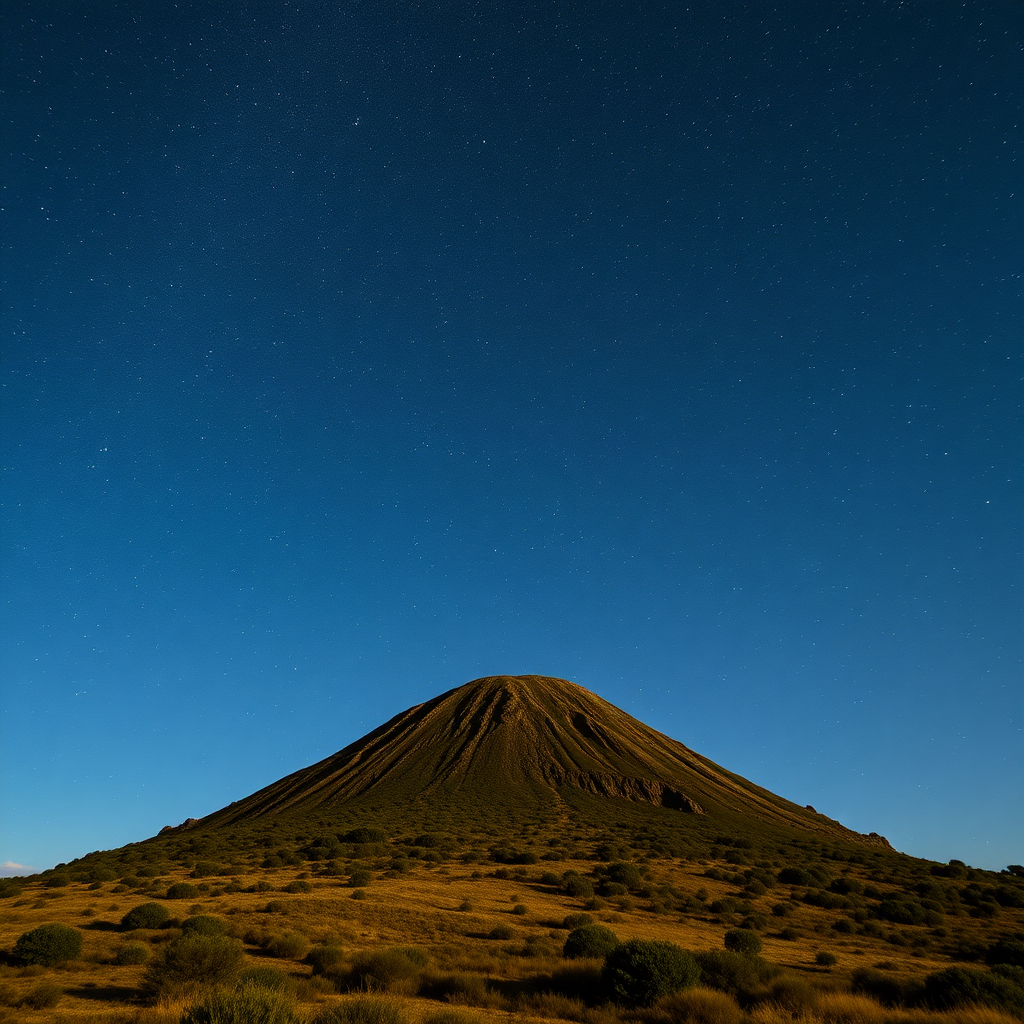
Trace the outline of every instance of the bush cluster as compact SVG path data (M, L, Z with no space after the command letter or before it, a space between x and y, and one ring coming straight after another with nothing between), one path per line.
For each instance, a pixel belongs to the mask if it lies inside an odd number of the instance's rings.
M674 943L655 940L633 939L621 944L607 954L602 976L606 989L614 1000L628 1007L648 1006L661 997L696 984L700 977L700 971L694 958Z
M159 959L153 962L147 971L147 982L150 988L160 991L182 989L197 986L223 984L233 980L241 968L243 957L242 945L238 940L224 936L193 933L184 935L168 943Z
M45 924L25 933L17 939L13 952L14 956L25 964L45 966L52 966L77 959L82 950L82 933L76 929L62 924Z
M604 926L590 923L574 928L568 935L563 948L563 957L567 959L603 958L620 944L618 938L612 930Z
M170 912L163 905L151 902L137 906L125 914L121 921L121 927L126 930L145 929L157 929L163 927L170 919Z

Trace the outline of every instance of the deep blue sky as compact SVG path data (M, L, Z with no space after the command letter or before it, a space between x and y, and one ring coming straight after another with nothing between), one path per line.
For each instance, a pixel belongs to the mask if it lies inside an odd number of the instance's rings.
M208 813L338 749L400 710L483 674L532 672L570 678L735 771L915 855L995 867L1024 860L1021 498L1022 5L1014 3L672 4L219 4L9 3L2 10L2 703L0 861L34 868L153 835L161 826Z

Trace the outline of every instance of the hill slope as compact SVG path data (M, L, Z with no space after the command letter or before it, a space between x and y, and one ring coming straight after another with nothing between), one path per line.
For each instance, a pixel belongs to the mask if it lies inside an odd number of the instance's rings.
M590 798L646 804L696 816L747 820L752 826L773 826L887 846L882 837L856 834L824 816L783 799L726 770L577 685L564 680L537 676L496 676L476 680L405 711L327 759L296 772L196 823L213 827L250 822L273 815L293 815L364 804L399 806L430 800L470 810L512 804L528 809L565 812Z

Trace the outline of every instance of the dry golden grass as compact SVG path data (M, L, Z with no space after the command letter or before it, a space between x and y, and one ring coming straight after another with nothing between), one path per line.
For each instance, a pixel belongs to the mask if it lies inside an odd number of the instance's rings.
M348 964L357 953L399 946L421 948L429 957L426 973L487 979L474 994L449 994L448 1003L462 1003L475 1020L538 1019L610 1024L622 1015L565 995L514 989L514 984L547 976L565 966L559 954L567 932L560 926L567 914L582 910L582 902L536 882L541 870L591 872L595 862L579 860L531 866L524 877L496 878L493 866L449 862L441 867L419 863L392 878L375 877L361 900L336 879L313 879L310 893L280 891L301 874L298 868L263 870L252 866L230 880L243 889L269 881L273 891L210 891L188 900L161 900L179 920L197 912L225 919L231 935L245 941L247 966L274 965L295 980L300 1005L308 1011L344 998L296 957L272 957L269 952L299 952L307 944L340 944ZM820 1024L1008 1024L1013 1018L981 1007L938 1014L887 1009L868 998L846 992L853 969L884 964L888 974L914 979L951 965L938 942L929 946L895 945L878 936L835 933L830 926L841 914L800 903L786 919L773 918L770 907L789 896L788 887L779 886L744 902L744 912L764 914L769 924L762 934L765 958L789 971L813 989L813 996L781 993L782 1004L764 1002L745 1014L724 994L701 989L679 995L649 1018L655 1024L770 1024L797 1019ZM153 893L113 892L114 882L95 888L81 882L50 890L33 881L20 896L0 902L0 950L11 950L19 935L48 921L72 925L83 931L84 947L80 961L47 970L0 965L0 1021L77 1022L105 1021L111 1024L169 1024L179 1019L187 1000L147 1002L142 993L146 965L115 965L116 950L128 940L143 943L155 957L179 929L120 931L119 922L128 909L155 898ZM650 900L635 898L631 909L622 909L612 900L589 914L623 938L667 939L691 950L722 949L723 934L734 922L707 912L652 912ZM707 892L706 904L737 894L735 885L703 876L708 864L655 861L648 865L651 885L670 884L683 893ZM33 1009L23 1002L43 981L61 986L65 992L56 1007ZM405 997L414 1022L444 1007L438 1000ZM1005 910L999 924L999 933L1024 929L1024 911ZM955 921L965 938L986 935L986 923L962 916ZM185 868L176 866L162 875L164 887L189 877ZM838 962L828 970L814 964L822 949L835 954ZM514 937L503 941L487 937L498 924L510 926ZM785 925L799 936L790 942L775 935ZM902 929L926 938L928 928Z

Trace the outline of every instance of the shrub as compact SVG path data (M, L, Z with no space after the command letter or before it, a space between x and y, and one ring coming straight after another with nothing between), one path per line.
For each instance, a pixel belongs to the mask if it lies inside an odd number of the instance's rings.
M640 885L642 880L642 873L638 865L624 862L616 862L609 865L607 869L607 877L614 883L618 883L630 888L634 888Z
M498 924L492 928L488 934L488 939L499 940L509 940L513 938L515 934L515 930L510 925L504 924Z
M218 875L221 870L221 865L211 861L201 860L196 862L192 872L192 877L199 878Z
M57 1006L64 994L64 989L58 984L50 982L44 982L28 992L21 1000L22 1004L34 1009L48 1009Z
M619 940L612 930L604 926L596 924L585 924L573 929L568 935L563 948L563 957L567 959L595 958L603 958L619 944Z
M876 910L877 915L882 919L898 924L910 925L923 923L925 916L924 908L915 901L906 898L895 897L885 899L879 904Z
M290 931L284 933L273 935L264 943L264 947L274 958L298 960L304 957L309 949L309 941L305 935L297 931Z
M925 978L923 1000L935 1009L946 1009L965 1004L981 1004L1006 1010L1018 1016L1024 1011L1024 968L1002 967L987 972L963 967L952 967L929 975Z
M825 951L816 953L815 962L818 966L822 966L828 968L835 966L838 962L838 958L835 954Z
M566 915L562 922L561 927L570 930L594 923L593 919L589 914L576 912Z
M525 916L528 912L528 908L523 904L519 903L512 907L511 913L517 916Z
M985 953L985 962L991 965L1008 964L1024 967L1024 936L1002 937L991 945Z
M590 880L583 877L575 872L568 872L563 877L563 890L569 897L584 899L594 896L594 888Z
M419 995L432 999L441 1000L451 1003L481 1005L497 1005L501 998L489 992L487 980L479 974L447 973L438 975L426 975L420 982Z
M223 935L227 933L227 923L221 919L210 915L199 914L186 918L181 925L182 932L186 934Z
M312 1020L311 1024L407 1024L408 1019L407 1014L402 1004L395 1000L383 998L363 997L348 1000L321 1010Z
M0 899L5 898L11 898L22 895L23 890L20 883L20 879L10 878L0 878Z
M119 966L133 966L142 964L147 962L150 956L149 948L144 944L139 942L127 942L116 948L112 962Z
M295 879L283 887L282 891L290 894L305 893L312 891L312 884L306 880L302 879Z
M758 1002L766 1002L787 1011L794 1019L808 1017L817 1004L820 991L805 979L796 975L783 974L774 981L767 993L753 992L748 995Z
M359 869L352 872L349 877L347 884L353 888L360 888L370 884L372 879L372 875L370 871L363 869Z
M179 882L173 884L167 889L166 899L192 899L199 895L199 890L195 885L185 882Z
M723 949L700 952L694 955L700 971L702 982L706 985L729 993L735 996L742 996L761 988L770 980L779 974L779 968L756 956L749 956Z
M200 1002L186 1009L180 1019L180 1024L297 1024L301 1018L297 1015L293 998L284 992L255 984L243 984L233 991L215 990Z
M602 975L605 986L615 1001L631 1007L647 1006L662 996L696 984L700 973L695 960L674 943L662 941L634 939L620 945L607 954Z
M252 986L282 992L293 996L298 986L295 980L283 971L275 967L267 966L257 966L245 969L239 977L237 988Z
M651 1012L652 1024L741 1024L745 1015L733 997L724 992L702 987L693 987L664 997L656 1003Z
M62 924L45 924L19 936L13 951L14 956L26 964L45 966L52 966L75 959L80 955L82 947L82 933L76 929Z
M388 834L380 829L365 827L360 827L338 836L341 842L353 844L364 844L383 843L388 841ZM418 841L419 845L428 845L427 842ZM420 839L428 839L428 837L420 837ZM436 841L436 837L429 838Z
M305 962L311 966L313 975L327 975L333 972L341 962L344 956L341 946L330 943L326 943L312 948L305 957Z
M760 954L762 947L762 942L755 932L749 929L741 928L728 930L724 936L724 945L726 949L748 956L756 956Z
M243 953L241 943L229 937L197 934L186 934L170 942L159 959L151 965L147 972L147 981L150 987L159 990L170 990L204 984L213 985L232 981L242 965Z
M880 970L868 968L859 968L853 971L851 981L854 992L864 993L872 996L887 1006L893 1006L915 1002L923 996L921 983L883 974ZM879 964L878 967L886 966L892 970L892 965Z
M411 993L415 991L421 970L426 965L427 957L421 950L400 947L378 951L359 953L341 983L345 988L367 991Z
M171 919L171 912L162 903L142 903L131 908L121 919L121 927L129 932L133 931L137 928L163 928Z

